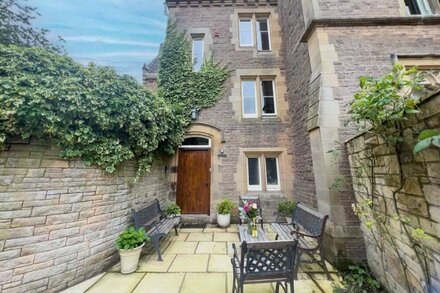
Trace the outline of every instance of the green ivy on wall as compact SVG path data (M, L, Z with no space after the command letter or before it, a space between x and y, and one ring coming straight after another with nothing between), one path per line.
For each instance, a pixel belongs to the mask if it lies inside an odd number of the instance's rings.
M112 68L92 65L85 67L75 62L69 57L34 47L21 47L9 45L0 45L0 144L4 144L8 137L19 136L26 139L31 137L50 141L62 149L60 156L66 159L79 158L89 165L96 165L110 173L114 172L119 164L130 159L136 159L138 163L137 179L142 172L148 170L157 154L162 152L173 153L182 140L190 120L190 114L193 107L200 109L212 106L221 98L221 86L229 74L229 70L216 64L212 59L206 61L199 73L192 72L191 53L188 40L170 24L161 54L160 87L158 94L153 93L138 83L132 77L118 75Z
M159 95L162 96L172 109L176 119L170 122L170 131L175 132L164 144L162 149L172 153L178 145L182 142L185 132L190 121L190 113L193 108L198 110L211 107L222 97L222 85L230 74L231 70L226 66L222 66L214 61L212 57L204 61L200 71L194 73L191 52L191 45L185 33L177 31L176 26L169 21L167 29L166 37L161 51L158 78Z

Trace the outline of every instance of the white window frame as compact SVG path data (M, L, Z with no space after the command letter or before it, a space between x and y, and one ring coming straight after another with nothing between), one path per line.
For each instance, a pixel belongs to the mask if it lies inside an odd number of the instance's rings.
M192 56L193 70L194 72L198 72L201 68L202 64L203 66L204 58L204 53L205 55L204 48L204 37L202 36L192 36ZM194 64L195 59L194 52L194 42L196 41L200 41L201 39L202 45L202 55L201 60L196 60L198 61L198 65L200 65L200 67L200 68L196 69L195 66L195 62ZM200 64L199 63L200 61Z
M265 166L266 187L267 191L280 191L281 189L280 179L279 164L279 160L278 156L264 156L265 164L264 168ZM267 164L266 160L267 158L272 159L276 159L276 168L278 183L277 185L269 185L267 178Z
M261 100L261 104L260 109L261 107L261 113L262 117L272 117L277 116L276 96L275 80L273 79L265 78L261 78L260 81L260 90ZM270 114L263 113L264 96L263 93L263 87L262 85L263 81L272 81L273 98L274 108L274 113L268 113Z
M241 88L242 108L242 112L243 118L258 118L258 105L257 88L257 84L258 84L256 79L242 79L241 82ZM245 113L244 108L245 110L245 104L244 106L245 101L244 88L243 84L244 82L248 82L251 81L254 83L254 95L255 109L255 113L253 114L249 114Z
M252 18L244 17L240 18L239 19L239 43L240 47L253 47L254 45L254 23ZM242 32L241 25L242 21L248 21L250 24L250 32L251 42L249 43L242 43Z
M261 156L246 156L246 162L247 170L246 168L247 174L246 172L247 183L247 187L248 191L262 191L262 187L261 164ZM250 185L249 182L249 159L253 158L251 159L257 159L258 161L259 180L259 185Z
M418 7L421 13L421 15L432 15L433 13L430 3L426 0L416 0ZM423 11L422 8L422 7L424 7Z
M264 52L268 52L272 50L271 46L271 42L270 25L269 17L264 17L266 18L261 17L257 17L256 20L255 25L257 33L257 50L260 51ZM264 20L262 19L266 20L267 24L268 41L269 45L269 49L267 50L263 50L262 48L262 44L261 33L259 23L258 25L259 20Z

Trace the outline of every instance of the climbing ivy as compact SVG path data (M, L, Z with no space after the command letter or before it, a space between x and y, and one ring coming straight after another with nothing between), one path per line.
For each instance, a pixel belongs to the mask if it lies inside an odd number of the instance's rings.
M92 65L85 67L74 62L71 58L46 51L37 47L32 48L0 45L0 130L0 143L4 143L7 137L18 136L25 138L33 137L39 139L49 140L61 148L61 156L66 159L80 158L88 165L95 164L111 174L118 164L135 157L139 163L139 171L145 171L150 166L159 143L166 139L168 128L167 121L172 119L172 112L162 98L155 95L139 84L131 76L118 76L112 68Z
M123 162L130 159L136 159L138 163L137 179L142 172L148 170L157 154L162 152L173 153L182 140L190 120L191 108L201 109L212 106L221 98L221 86L229 74L229 70L216 64L212 58L206 61L199 72L192 72L191 52L189 44L183 33L178 33L173 25L169 25L165 42L162 50L159 77L159 92L155 94L136 82L132 77L118 75L111 67L102 67L91 64L85 67L75 62L69 57L35 47L22 47L0 44L0 126L0 145L5 143L8 137L19 136L25 139L32 137L50 141L61 148L60 156L66 159L80 158L88 165L96 165L111 173Z
M222 66L212 57L204 61L201 69L197 72L193 71L193 66L191 50L191 45L185 33L177 30L175 24L169 21L167 29L166 36L161 52L158 79L159 95L163 97L170 106L175 116L173 121L170 121L170 130L174 133L163 145L163 149L169 152L173 152L178 145L182 142L186 129L190 122L190 113L193 108L199 110L213 106L222 96L222 86L231 71L227 66Z

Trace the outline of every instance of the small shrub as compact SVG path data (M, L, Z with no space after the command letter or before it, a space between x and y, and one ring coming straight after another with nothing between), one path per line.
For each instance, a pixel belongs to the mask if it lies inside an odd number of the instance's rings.
M287 200L287 201L280 202L278 205L278 212L282 214L288 215L292 215L293 212L296 207L296 202L291 201Z
M166 215L180 215L181 213L181 209L178 205L174 203L170 203L165 207L165 211Z
M216 208L218 213L224 215L230 214L235 207L236 209L236 205L229 199L223 199L217 204Z
M134 227L130 227L121 233L118 237L116 241L116 248L120 250L122 249L127 250L133 249L140 246L141 245L145 242L149 242L150 240L149 236L145 234L145 232L144 228L135 229Z
M337 285L333 288L333 293L378 293L387 292L382 289L380 282L376 280L369 269L362 265L350 265L347 270L343 275L343 282L344 288Z

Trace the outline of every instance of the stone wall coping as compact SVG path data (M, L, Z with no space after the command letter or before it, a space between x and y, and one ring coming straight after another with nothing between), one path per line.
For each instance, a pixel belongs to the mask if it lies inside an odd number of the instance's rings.
M421 25L435 25L440 24L440 15L435 15L433 16L419 16L397 17L383 17L361 18L317 18L312 20L308 25L302 37L301 38L301 42L307 42L309 38L317 27L338 27L345 26L349 27L362 26L382 26Z
M440 88L432 92L430 92L428 96L424 98L421 98L419 105L420 105L424 104L431 100L440 95ZM360 132L348 139L344 141L344 145L346 145L352 141L366 134L367 133L371 130L371 128L367 128L369 129Z
M278 0L166 0L165 2L168 8L181 7L202 7L225 6L244 6L248 7L263 6L274 6L278 5Z

